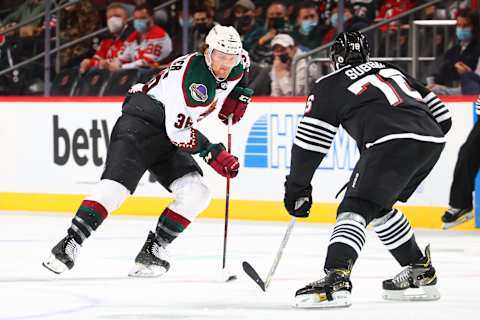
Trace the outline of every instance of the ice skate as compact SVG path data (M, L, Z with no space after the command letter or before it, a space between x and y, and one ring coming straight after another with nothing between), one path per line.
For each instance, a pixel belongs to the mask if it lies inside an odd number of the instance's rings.
M61 274L68 269L71 269L74 265L77 254L78 256L78 251L81 246L82 245L78 244L72 236L69 235L64 238L52 249L51 254L48 259L43 262L42 265L49 270L57 274Z
M351 304L350 298L352 287L350 279L350 270L342 269L333 269L327 271L327 275L322 279L311 283L297 291L295 295L295 307L300 308L326 308L349 307Z
M146 241L140 252L138 254L135 260L135 264L132 270L130 271L129 276L134 277L158 277L162 275L168 271L170 267L170 263L168 261L168 255L166 249L156 240L155 233L150 231Z
M387 300L416 301L427 301L440 299L440 294L436 287L437 280L435 268L432 265L429 244L425 250L425 256L418 261L410 265L392 279L390 279L383 281L383 298Z
M473 219L474 214L473 213L473 208L462 209L450 207L445 213L442 217L443 227L443 229L448 229Z

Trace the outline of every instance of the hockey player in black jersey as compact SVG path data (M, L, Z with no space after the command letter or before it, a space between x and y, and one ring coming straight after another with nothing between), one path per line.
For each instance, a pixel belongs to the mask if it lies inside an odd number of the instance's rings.
M364 35L358 32L339 33L331 49L331 58L334 68L333 72L317 80L307 101L305 113L298 126L292 150L290 174L286 178L284 204L290 215L301 218L308 217L312 203L311 190L311 180L315 171L328 151L339 126L343 127L356 142L360 152L360 157L352 173L345 195L338 208L336 223L329 244L324 268L326 275L323 279L310 283L296 292L295 303L297 307L349 307L352 287L350 279L351 270L364 245L366 228L370 223L384 245L404 269L394 277L383 282L384 298L395 300L437 300L440 296L435 287L437 280L436 273L431 261L429 246L422 252L417 244L409 222L402 212L391 207L398 201L406 202L420 183L427 177L439 158L445 143L445 135L451 127L450 113L446 106L428 89L396 67L385 63L370 61L368 44Z

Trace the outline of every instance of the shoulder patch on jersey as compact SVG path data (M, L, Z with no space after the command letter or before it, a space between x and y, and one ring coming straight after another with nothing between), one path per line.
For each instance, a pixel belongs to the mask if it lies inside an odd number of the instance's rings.
M184 75L183 73L182 87L186 105L190 107L206 106L210 104L215 97L216 81L207 66L203 54L197 54L191 56L185 68Z
M192 83L189 87L191 96L196 100L198 101L205 102L208 98L208 91L206 86L202 84Z
M227 81L233 81L238 79L243 75L244 69L242 62L241 62L235 66L231 71L227 79Z

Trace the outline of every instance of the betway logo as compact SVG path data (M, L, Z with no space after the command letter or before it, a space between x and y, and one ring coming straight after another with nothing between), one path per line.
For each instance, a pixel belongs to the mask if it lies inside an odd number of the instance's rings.
M53 117L53 155L54 163L58 165L63 165L67 164L71 155L73 160L77 165L82 166L86 165L91 160L95 166L100 166L104 164L104 156L101 156L99 150L101 144L105 144L105 150L108 148L110 135L109 134L108 125L106 120L91 120L91 128L79 128L75 130L68 130L60 125L59 120L59 116L55 115Z
M290 164L291 149L295 136L296 129L299 122L303 116L302 114L264 114L255 121L249 132L245 152L244 166L248 168L278 168L282 169L289 168ZM319 169L330 170L352 170L358 159L359 153L354 140L340 127L334 140L334 142L328 154L323 160Z

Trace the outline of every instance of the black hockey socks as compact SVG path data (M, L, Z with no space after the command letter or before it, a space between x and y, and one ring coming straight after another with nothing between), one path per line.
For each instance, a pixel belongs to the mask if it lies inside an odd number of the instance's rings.
M90 236L98 227L108 215L108 213L104 206L99 203L95 201L88 200L84 200L78 210L75 216L72 220L72 225L68 230L68 234L72 236L78 244L82 244L84 240Z
M393 209L384 216L376 219L371 222L374 230L382 242L391 253L401 266L406 266L419 260L423 255L417 244L409 222L402 212L396 209Z
M353 212L343 212L337 216L337 221L331 237L324 268L325 270L336 269L351 269L359 255L365 243L365 238L366 220L360 215Z
M168 245L170 243L182 233L186 227L190 224L190 221L184 217L166 207L165 209L159 218L156 229L156 236L159 242L164 246Z

